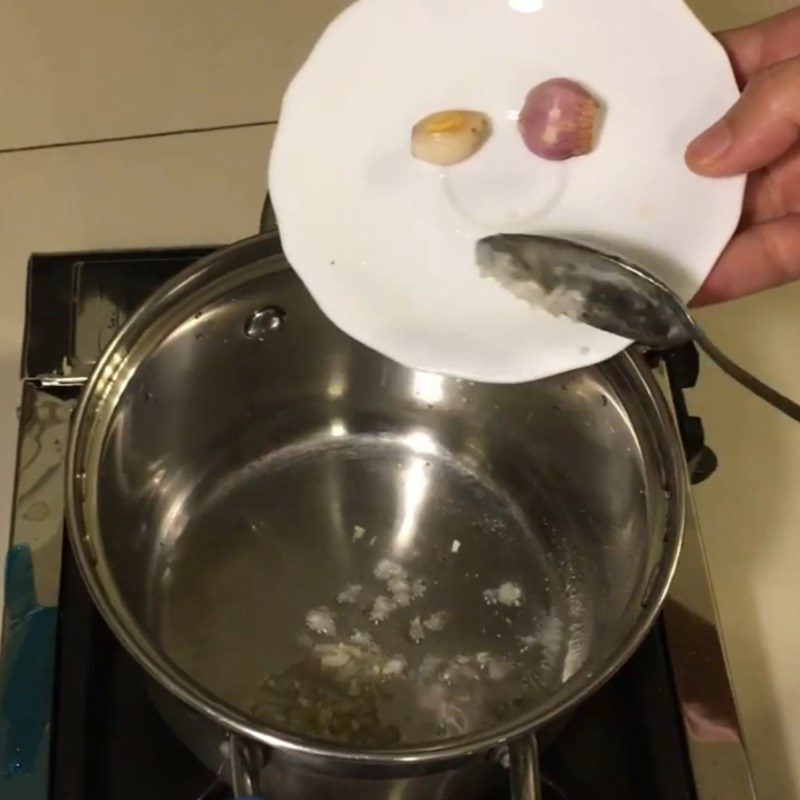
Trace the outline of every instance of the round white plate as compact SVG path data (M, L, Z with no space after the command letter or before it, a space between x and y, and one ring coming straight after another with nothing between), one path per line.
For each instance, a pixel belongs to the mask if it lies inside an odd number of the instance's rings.
M412 368L490 382L524 382L598 362L624 349L624 340L532 308L478 273L474 258L475 240L490 233L520 231L549 233L599 243L650 268L688 300L700 286L738 223L744 179L714 180L694 176L683 163L686 144L731 105L739 94L724 51L679 0L358 0L331 24L286 92L270 164L270 190L287 258L331 320L355 339ZM560 163L542 161L525 149L516 127L516 116L529 89L545 79L564 76L583 83L604 103L605 117L595 153ZM491 115L494 135L476 155L456 167L437 168L410 157L410 129L422 116L445 108L470 108Z

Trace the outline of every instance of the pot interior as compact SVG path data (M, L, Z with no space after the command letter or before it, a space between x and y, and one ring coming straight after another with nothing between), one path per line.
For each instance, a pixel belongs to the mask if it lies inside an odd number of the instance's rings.
M484 385L408 370L353 341L330 324L294 274L276 257L187 297L146 329L141 317L139 343L119 343L119 358L105 361L104 402L87 403L77 434L76 457L88 476L79 516L96 565L90 572L110 606L117 605L138 636L174 664L188 698L200 705L210 698L274 736L291 735L369 750L413 748L505 729L563 704L614 666L652 617L674 563L679 537L678 516L668 490L675 474L668 429L640 363L628 353L601 366L527 385Z

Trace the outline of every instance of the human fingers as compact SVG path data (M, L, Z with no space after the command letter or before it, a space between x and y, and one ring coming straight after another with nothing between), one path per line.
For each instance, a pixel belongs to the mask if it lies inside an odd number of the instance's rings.
M800 215L788 215L781 218L750 227L735 235L692 302L693 307L736 299L787 283L800 278Z
M742 219L742 226L748 226L772 220L793 213L800 214L800 145L795 145L790 151L767 168L751 174L748 179L744 200Z
M718 37L728 54L742 87L758 72L800 54L800 7L798 7L748 26L721 32Z
M800 56L778 64L760 72L748 83L741 97L728 113L689 145L686 155L688 165L699 174L718 177L749 173L767 166L788 151L800 138Z

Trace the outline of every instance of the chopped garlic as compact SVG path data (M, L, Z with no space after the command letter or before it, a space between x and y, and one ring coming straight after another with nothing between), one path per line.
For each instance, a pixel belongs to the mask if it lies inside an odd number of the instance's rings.
M411 601L412 589L411 584L403 577L391 577L387 583L387 587L392 597L393 602L400 607L405 607L409 605Z
M316 633L324 635L332 636L336 635L336 626L333 615L327 607L320 607L310 611L306 615L305 621L308 628Z
M350 637L350 640L353 644L364 647L372 645L373 639L369 633L359 630L355 630Z
M494 605L499 604L511 607L518 607L522 604L523 598L523 593L521 588L516 584L512 582L506 582L496 589L488 589L483 592L484 601L489 605Z
M461 547L461 543L459 540L455 539L452 543L451 548L451 553L456 555L459 551Z
M355 525L353 529L353 535L352 539L354 542L360 540L365 535L366 531L363 527L359 525Z
M391 600L383 595L379 595L375 599L369 615L370 620L376 624L386 621L391 613L397 608L396 604Z
M421 642L425 637L424 627L419 615L411 621L409 628L409 637L412 642L417 643Z
M337 601L340 604L352 604L356 603L363 588L361 584L351 584L338 594Z
M396 656L386 662L382 669L382 674L385 676L394 676L402 674L408 664L402 656Z
M406 569L399 564L388 559L382 559L376 566L374 570L375 577L380 580L387 581L393 578L398 578L407 579L408 575Z
M430 615L424 622L424 627L431 631L436 632L440 631L444 628L446 620L446 611L439 611Z
M345 652L339 652L331 654L322 657L321 662L322 667L328 669L336 669L343 666L349 662L351 657Z
M507 677L512 667L505 659L499 658L490 658L488 665L488 674L490 679L496 681L502 680Z

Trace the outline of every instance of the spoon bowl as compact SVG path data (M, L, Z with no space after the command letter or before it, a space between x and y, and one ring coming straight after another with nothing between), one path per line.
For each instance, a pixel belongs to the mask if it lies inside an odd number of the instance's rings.
M476 246L476 259L482 274L495 279L517 297L556 316L564 316L657 350L664 350L693 341L727 373L745 387L795 420L800 422L800 406L765 384L724 355L709 339L678 295L644 268L619 257L573 241L545 236L521 234L497 234L480 239Z

